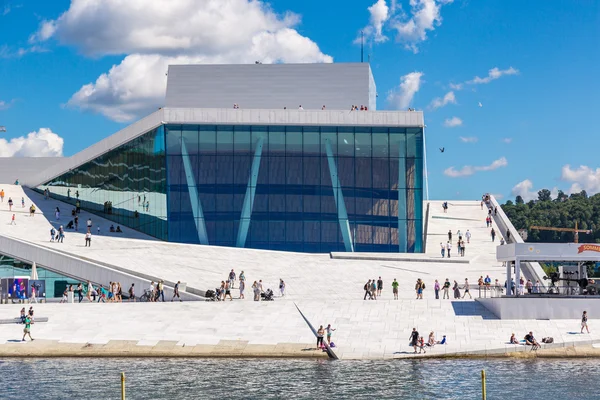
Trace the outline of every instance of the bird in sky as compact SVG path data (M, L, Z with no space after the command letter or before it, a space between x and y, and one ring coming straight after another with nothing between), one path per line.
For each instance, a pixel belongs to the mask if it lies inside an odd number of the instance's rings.
M444 153L445 149L444 147L440 148L439 149L441 153Z
M482 103L480 101L478 104L479 107L482 107Z

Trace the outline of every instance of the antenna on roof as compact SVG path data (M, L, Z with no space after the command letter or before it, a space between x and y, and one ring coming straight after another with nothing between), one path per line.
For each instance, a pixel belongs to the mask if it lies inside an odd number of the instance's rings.
M363 63L364 59L364 31L361 30L361 63Z

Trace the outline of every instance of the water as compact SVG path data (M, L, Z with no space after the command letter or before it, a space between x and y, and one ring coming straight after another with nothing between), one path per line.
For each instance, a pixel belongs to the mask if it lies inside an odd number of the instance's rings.
M13 359L0 361L0 399L63 399L72 398L101 399L120 399L120 371L126 372L127 399L291 399L314 399L320 397L328 399L481 399L480 371L485 368L487 376L488 399L548 399L580 396L587 399L600 399L600 367L595 359L533 360L400 360L386 362L309 360L201 359L108 359L73 358L69 359Z

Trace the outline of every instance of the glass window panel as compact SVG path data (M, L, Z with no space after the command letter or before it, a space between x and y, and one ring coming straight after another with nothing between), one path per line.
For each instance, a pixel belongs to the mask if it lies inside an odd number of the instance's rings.
M249 153L253 150L251 146L251 134L249 126L234 126L234 151L236 154L241 153Z
M372 139L372 156L375 158L387 158L389 155L389 143L388 128L373 128Z
M303 141L302 132L302 126L287 126L286 129L286 156L302 156L302 139Z
M269 152L271 156L275 155L282 156L285 154L285 142L286 138L285 133L285 127L275 126L270 126L269 129Z
M318 127L304 127L303 136L303 148L304 156L308 156L319 155L320 151L320 135Z
M303 177L303 160L301 156L289 156L289 154L286 158L286 183L289 185L302 185Z
M371 133L355 133L355 156L363 158L364 157L371 157L372 148L371 141Z
M390 158L406 157L406 135L404 134L390 133L389 140L389 150ZM390 130L391 132L391 127Z
M337 154L337 129L334 127L321 127L321 154L325 155L327 154L326 150L328 144L333 154L335 157Z
M182 138L185 144L188 154L193 155L197 155L199 151L199 138L198 127L194 125L184 125L181 132Z
M167 154L181 154L181 125L167 125L166 130Z
M337 152L338 156L350 157L354 157L354 135L353 131L350 131L346 128L339 128L338 139L338 150Z
M372 180L373 188L390 189L390 163L388 159L372 158Z
M200 125L199 128L199 152L203 154L211 155L216 152L216 137L217 133L216 130L216 126L210 125Z
M233 126L217 126L217 132L216 136L217 142L217 152L219 155L233 153Z

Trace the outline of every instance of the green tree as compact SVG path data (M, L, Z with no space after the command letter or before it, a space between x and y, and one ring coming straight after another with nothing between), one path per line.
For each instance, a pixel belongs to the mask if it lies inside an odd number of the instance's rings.
M519 196L516 196L515 200L516 204L524 204L524 200L523 200L522 196L518 195Z
M548 201L552 200L551 195L551 191L547 189L543 189L539 191L538 192L538 200L541 201Z

